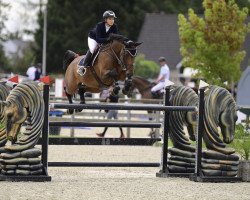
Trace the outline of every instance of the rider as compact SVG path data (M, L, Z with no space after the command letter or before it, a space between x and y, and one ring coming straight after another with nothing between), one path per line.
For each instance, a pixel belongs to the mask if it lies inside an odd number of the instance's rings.
M116 34L118 33L118 29L116 24L114 22L114 18L115 20L116 16L114 12L110 10L108 10L103 13L103 17L104 21L97 24L94 29L91 30L88 35L88 44L89 50L87 51L83 65L84 66L79 66L78 70L77 72L82 76L85 74L86 70L90 65L91 64L90 62L92 55L94 52L98 44L101 44L109 42L109 34L112 33Z
M160 71L159 75L156 81L155 80L156 85L153 87L152 87L151 91L153 99L154 98L158 98L157 92L164 88L165 84L165 81L168 80L169 80L170 75L170 71L168 65L167 66L165 57L160 57L158 60L161 68Z

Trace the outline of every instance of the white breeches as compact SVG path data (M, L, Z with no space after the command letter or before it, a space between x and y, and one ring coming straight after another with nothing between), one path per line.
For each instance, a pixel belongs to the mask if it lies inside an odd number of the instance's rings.
M95 40L89 37L88 38L88 46L91 53L93 54L98 44Z
M158 84L154 86L151 90L151 92L155 92L160 90L164 88L165 84L165 82L159 82Z

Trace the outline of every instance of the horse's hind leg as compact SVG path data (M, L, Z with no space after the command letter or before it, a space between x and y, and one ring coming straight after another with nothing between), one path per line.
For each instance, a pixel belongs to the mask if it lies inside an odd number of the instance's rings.
M74 97L66 92L66 88L64 88L65 92L66 95L70 104L74 104L73 103L72 97ZM75 109L69 109L67 111L69 114L73 114L74 110Z
M84 95L86 91L86 86L82 84L79 84L78 87L78 93L80 96L80 104L85 104L85 95ZM81 112L83 110L81 109L77 109L78 112Z

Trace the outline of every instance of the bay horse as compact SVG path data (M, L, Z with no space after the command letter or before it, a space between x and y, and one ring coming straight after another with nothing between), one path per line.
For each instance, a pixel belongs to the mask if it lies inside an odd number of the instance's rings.
M116 96L120 89L118 85L118 81L125 81L125 85L122 91L126 95L132 82L132 77L134 69L134 60L137 54L137 48L141 43L136 42L129 40L124 36L115 34L110 34L110 42L100 47L97 54L92 56L95 58L92 62L92 66L88 67L85 74L81 77L77 72L78 64L85 55L77 56L77 54L73 52L68 50L65 54L63 62L63 66L66 71L65 74L65 92L70 104L73 103L72 98L73 95L78 92L80 96L80 105L85 103L84 93L87 92L95 93L99 93L104 90L115 84L113 92ZM71 115L74 111L70 108L69 112Z

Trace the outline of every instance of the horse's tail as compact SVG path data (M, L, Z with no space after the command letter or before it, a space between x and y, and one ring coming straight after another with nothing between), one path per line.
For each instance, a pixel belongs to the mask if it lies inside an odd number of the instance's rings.
M72 51L71 50L67 50L64 55L63 62L63 69L66 70L69 65L78 55Z

